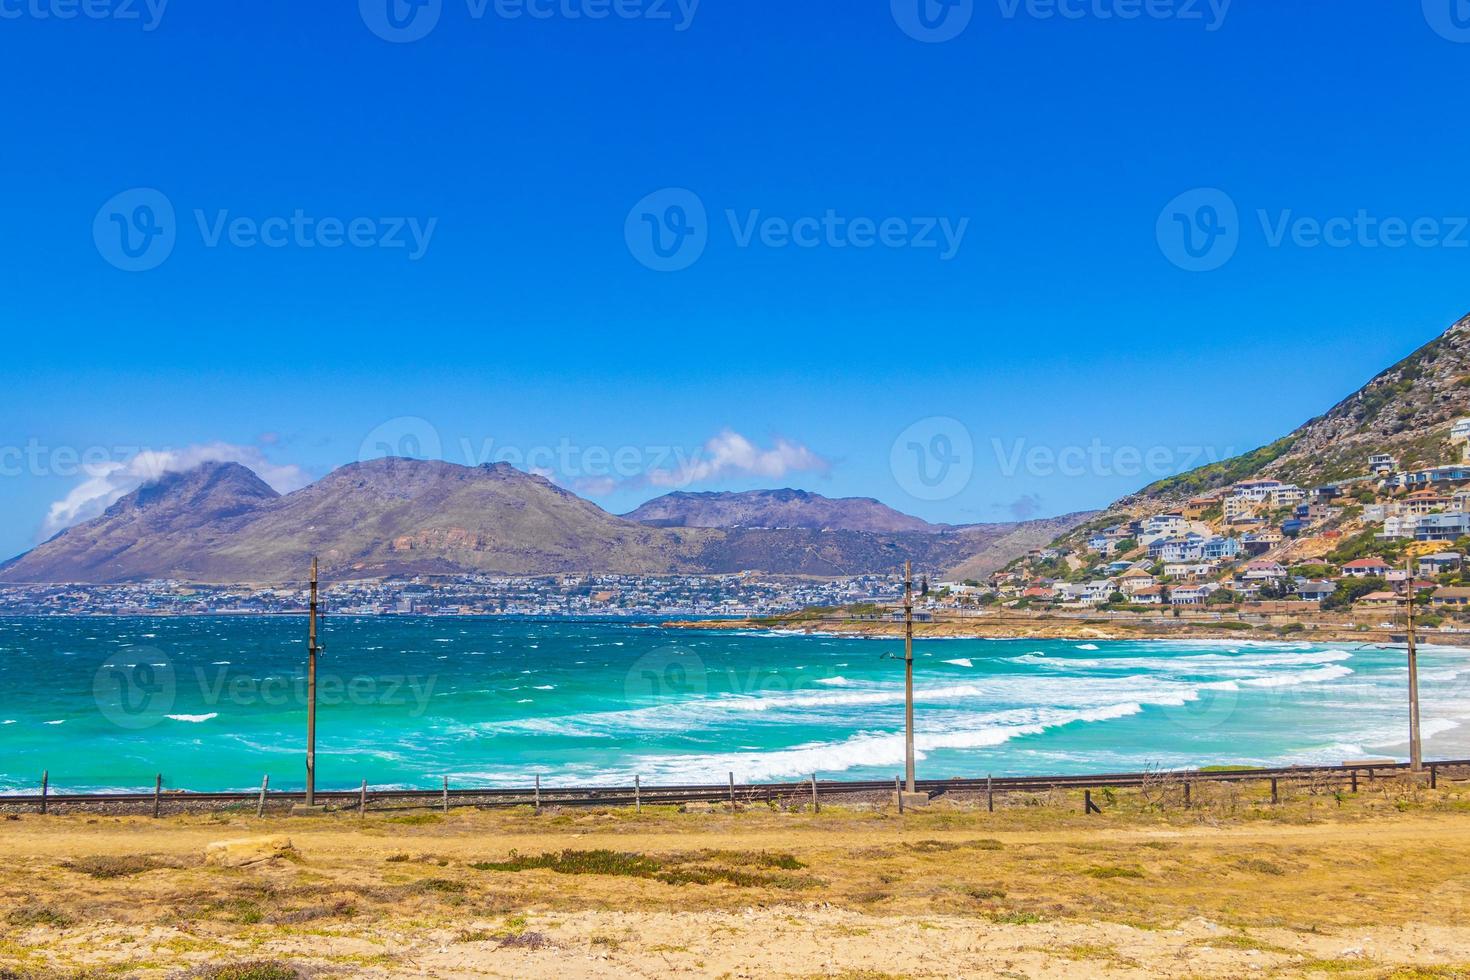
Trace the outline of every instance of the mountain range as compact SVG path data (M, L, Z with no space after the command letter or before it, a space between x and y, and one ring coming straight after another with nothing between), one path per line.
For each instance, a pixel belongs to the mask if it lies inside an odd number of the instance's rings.
M1404 468L1413 469L1458 461L1460 452L1449 443L1452 423L1470 414L1470 318L1468 314L1434 339L1385 370L1322 415L1312 419L1280 439L1251 452L1159 481L1117 501L1108 511L1151 510L1249 478L1276 479L1308 488L1369 473L1369 457L1383 452L1394 456Z
M822 576L891 572L908 559L932 573L960 567L981 575L1075 526L1089 514L1022 523L934 526L868 499L839 500L791 489L727 494L671 494L620 518L539 476L502 464L474 467L405 458L386 458L343 466L308 487L283 496L239 463L207 463L186 472L169 473L120 499L98 518L65 530L38 547L0 566L0 583L114 583L166 578L199 583L281 583L299 581L311 556L319 556L328 578L363 578L399 575L602 573L645 574L754 572Z

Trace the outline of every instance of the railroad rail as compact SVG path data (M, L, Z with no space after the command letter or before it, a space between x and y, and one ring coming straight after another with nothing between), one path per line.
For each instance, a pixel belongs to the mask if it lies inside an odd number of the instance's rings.
M735 783L663 786L458 788L420 789L391 788L317 791L316 802L340 809L354 809L374 803L416 807L607 807L677 805L692 803L749 803L816 800L893 792L894 780L820 780L814 777L792 782ZM1402 776L1410 771L1408 764L1363 762L1332 766L1152 771L1102 774L919 779L915 789L934 798L950 795L1003 795L1012 793L1142 787L1166 782L1188 784L1246 782L1336 782L1357 788L1360 782ZM293 804L304 801L304 791L265 791L197 792L163 789L161 778L156 791L131 793L57 793L46 788L39 794L0 795L0 810L136 806L174 810L236 805ZM1433 785L1440 777L1470 779L1470 760L1439 760L1425 763L1425 773Z

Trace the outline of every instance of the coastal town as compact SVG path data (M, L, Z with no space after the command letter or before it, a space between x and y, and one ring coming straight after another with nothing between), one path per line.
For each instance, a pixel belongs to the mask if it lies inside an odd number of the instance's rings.
M1117 513L1086 525L1047 548L1033 551L982 581L945 584L959 605L999 604L1016 609L1188 610L1195 607L1364 612L1403 610L1410 595L1424 612L1423 625L1434 626L1447 619L1470 619L1470 580L1465 558L1470 551L1470 417L1453 423L1448 443L1462 458L1432 466L1405 467L1389 453L1372 454L1365 473L1309 488L1273 479L1247 479L1189 498L1176 508L1119 520Z
M805 608L870 602L900 594L897 577L863 576L835 579L814 579L746 574L711 576L640 576L587 574L535 576L456 576L361 580L326 584L323 595L327 613L346 616L465 616L653 618L670 616L741 617L773 615ZM208 586L175 581L148 581L109 585L0 585L0 616L91 615L117 616L295 614L307 609L307 586Z

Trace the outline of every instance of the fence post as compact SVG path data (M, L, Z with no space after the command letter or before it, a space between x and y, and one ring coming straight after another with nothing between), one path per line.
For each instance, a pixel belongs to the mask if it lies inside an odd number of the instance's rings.
M1430 781L1430 789L1437 789L1437 767L1433 765L1428 766Z
M262 817L266 801L269 780L269 776L267 773L263 778L259 795L257 810L257 818Z
M811 776L811 788L813 809L814 813L820 813L820 804L819 802L816 773Z
M534 809L535 813L539 814L541 810L540 779L540 775L538 772L535 776L534 801Z
M902 786L901 781L901 777L895 775L895 790L898 808L898 812L901 816L904 812L904 803Z
M161 774L156 774L155 790L153 804L153 817L156 819L160 817L161 805L161 796L162 778Z
M635 775L635 813L641 813L641 775Z
M360 795L360 817L365 817L367 802L367 790L368 784L366 779L362 780Z
M734 773L730 771L729 776L729 799L732 811L735 809L736 802Z
M1274 806L1279 804L1278 778L1273 776L1270 781L1271 787L1271 802Z
M43 816L48 812L49 770L44 770L41 785L41 796L40 811Z
M988 774L986 779L987 807L988 812L993 813L994 807L993 776Z
M442 805L442 809L443 813L447 814L449 809L449 780L447 774L443 778Z
M1356 768L1351 771L1351 792L1356 795L1359 791L1358 772Z
M1102 810L1093 801L1090 789L1084 789L1084 813L1089 815L1094 813L1101 814Z
M1191 781L1185 780L1183 784L1183 798L1184 806L1187 810L1192 807L1192 798Z

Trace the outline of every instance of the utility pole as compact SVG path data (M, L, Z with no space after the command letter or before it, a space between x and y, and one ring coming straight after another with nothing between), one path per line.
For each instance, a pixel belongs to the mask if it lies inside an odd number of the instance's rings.
M913 603L911 562L905 561L905 583L904 600L905 624L905 764L906 792L916 793L915 778L914 709L913 692Z
M307 686L307 730L305 806L310 807L315 805L316 697L317 658L321 648L318 644L317 618L318 614L318 559L313 556L311 569L309 611L309 632Z
M1407 594L1407 657L1409 682L1410 752L1411 772L1423 772L1423 764L1420 725L1420 713L1414 607L1416 592L1412 555L1405 560L1408 567Z

